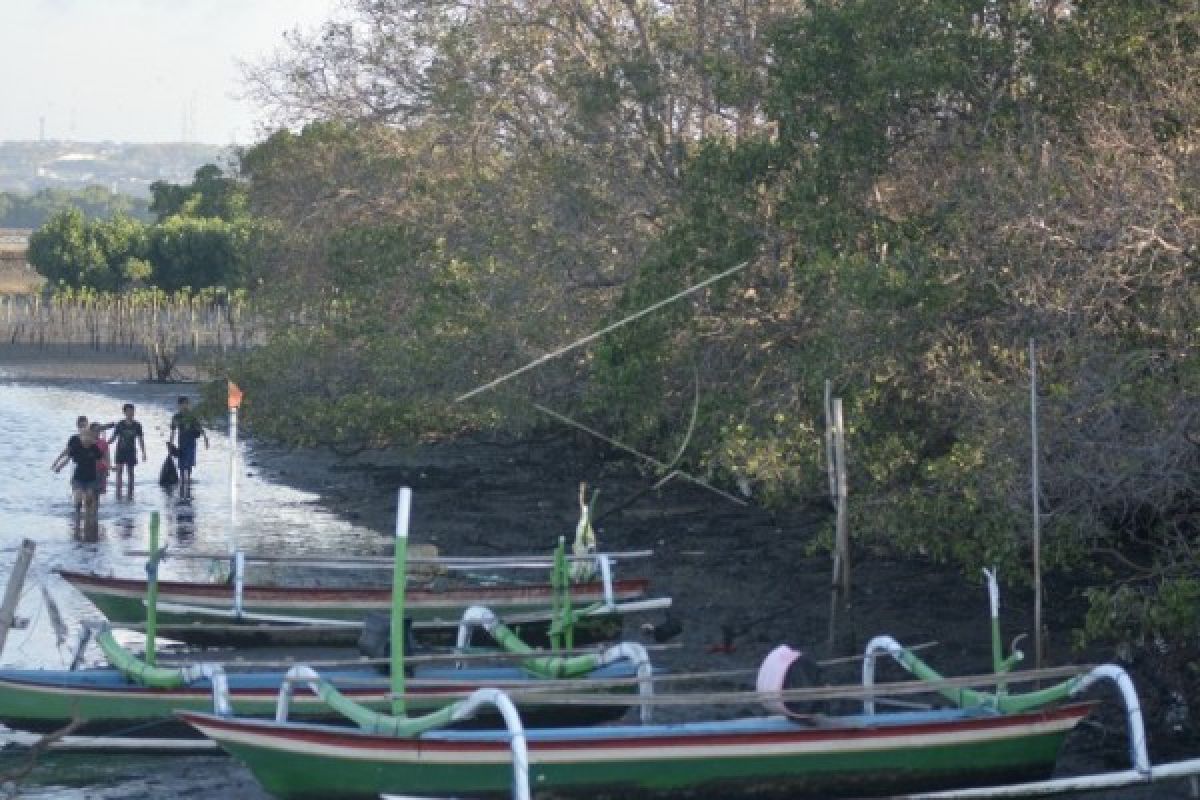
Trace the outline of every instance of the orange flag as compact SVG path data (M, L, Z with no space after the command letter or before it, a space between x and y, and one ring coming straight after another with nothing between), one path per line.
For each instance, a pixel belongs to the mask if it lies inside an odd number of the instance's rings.
M228 383L228 405L229 409L234 410L240 406L243 396L243 392L231 379Z

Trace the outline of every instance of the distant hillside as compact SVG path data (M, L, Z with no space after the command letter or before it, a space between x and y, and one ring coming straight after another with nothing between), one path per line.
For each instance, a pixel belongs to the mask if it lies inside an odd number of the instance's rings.
M43 189L79 189L89 186L103 186L111 192L139 197L149 197L149 184L161 180L177 183L189 183L196 168L208 163L223 165L229 160L230 152L226 146L188 143L140 144L107 142L97 143L57 141L0 141L0 192L31 194Z
M0 228L35 229L41 226L55 213L69 207L78 208L88 219L105 219L119 213L131 216L144 222L153 221L154 216L149 210L150 198L123 194L112 194L110 189L102 186L89 186L82 189L66 188L44 188L32 194L0 191Z

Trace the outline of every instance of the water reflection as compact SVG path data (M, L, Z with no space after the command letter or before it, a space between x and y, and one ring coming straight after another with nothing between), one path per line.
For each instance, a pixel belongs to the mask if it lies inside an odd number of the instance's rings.
M140 384L115 385L96 382L52 387L0 382L0 440L5 441L5 455L0 460L0 575L7 577L23 538L35 540L37 548L18 613L32 621L26 630L13 632L0 660L3 665L63 667L64 658L43 608L51 597L68 629L77 630L82 619L97 615L93 607L52 572L61 568L134 577L143 575L142 560L124 555L127 550L145 548L149 515L158 510L162 520L162 540L172 552L228 552L235 542L248 552L295 553L313 552L380 553L386 546L386 538L338 519L319 507L316 496L270 482L255 469L242 467L237 490L239 505L236 517L231 509L229 442L221 430L209 430L210 447L199 451L191 500L157 486L159 468L165 456L170 417L180 388ZM101 496L95 530L77 529L67 469L57 475L48 467L74 429L76 415L104 422L119 420L123 402L133 402L145 433L148 461L137 466L135 496L117 499L111 475L108 493ZM164 579L207 579L212 569L207 561L168 559L160 572ZM253 461L253 452L245 452L241 464Z

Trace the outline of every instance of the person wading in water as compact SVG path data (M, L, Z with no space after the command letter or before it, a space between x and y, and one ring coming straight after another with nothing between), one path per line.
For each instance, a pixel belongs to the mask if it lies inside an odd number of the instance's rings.
M128 471L128 497L132 500L134 491L134 469L138 462L137 449L140 445L142 461L147 460L142 425L134 419L135 409L134 404L126 403L123 407L124 418L115 424L109 443L116 443L115 457L116 475L116 496L121 497L123 474Z
M104 455L96 442L96 434L89 426L87 417L80 416L77 420L78 433L70 437L64 450L54 461L51 468L56 472L61 471L68 461L73 461L75 465L71 481L76 517L76 526L78 527L81 517L89 530L95 529L97 522L97 493L99 473L98 465Z
M178 454L177 458L180 482L180 497L191 497L191 475L196 459L196 444L198 439L203 438L206 449L210 446L207 436L197 416L191 411L189 398L182 396L178 400L178 412L172 416L169 445L175 445L178 433Z

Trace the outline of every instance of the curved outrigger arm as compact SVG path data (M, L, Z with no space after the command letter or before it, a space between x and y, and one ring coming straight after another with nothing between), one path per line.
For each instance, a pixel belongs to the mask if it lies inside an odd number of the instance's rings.
M1120 693L1125 708L1129 733L1131 758L1135 770L1148 776L1151 768L1147 750L1144 722L1139 699L1130 677L1121 667L1111 664L1098 666L1050 687L1021 693L1010 693L1003 678L1025 657L1014 641L1011 654L1005 657L1002 648L999 620L999 588L996 568L984 568L989 601L990 622L993 665L997 680L995 692L985 692L968 688L946 687L937 689L938 693L960 708L986 708L1002 713L1022 713L1078 696L1096 683L1105 680L1113 681ZM943 676L890 636L874 637L867 645L863 659L863 686L874 686L875 661L879 654L887 655L917 679L939 684L946 680ZM864 697L864 712L871 715L876 711L872 695Z
M116 641L111 628L107 623L88 623L86 627L112 667L118 670L130 680L140 685L162 689L173 689L192 685L203 679L209 680L213 693L214 713L225 716L232 713L227 676L221 664L206 662L194 663L179 667L162 667L149 664Z
M527 644L510 628L502 623L491 609L481 606L472 606L465 611L459 625L456 648L461 651L466 649L475 628L482 628L490 635L505 652L530 656L520 662L525 669L541 678L556 679L580 677L600 667L622 660L629 660L636 669L640 697L648 697L654 694L652 663L645 647L635 642L622 642L609 647L601 653L572 656L552 655L538 655L536 650ZM653 706L643 703L640 708L642 722L650 722ZM458 662L459 669L464 665Z
M477 689L464 699L450 704L438 710L419 717L394 716L370 710L343 694L311 668L304 665L296 665L288 671L278 693L276 712L276 723L287 723L290 701L294 684L304 685L330 707L352 721L367 733L405 738L414 738L426 732L474 717L484 706L493 706L500 712L509 731L514 773L514 800L530 800L528 777L528 755L524 727L516 707L502 690L491 688Z
M1151 769L1147 748L1144 721L1139 699L1129 675L1120 666L1108 664L1098 666L1053 686L1029 692L1015 694L1004 691L992 693L965 688L944 688L936 690L955 705L964 708L989 708L1001 713L1022 713L1077 696L1102 680L1112 680L1119 690L1125 709L1129 734L1131 759L1134 767L1140 773L1149 774ZM863 686L874 686L875 660L880 654L889 656L916 678L934 683L945 681L943 676L890 636L877 636L868 643L863 660ZM864 701L864 713L873 714L875 710L874 700L869 696Z

